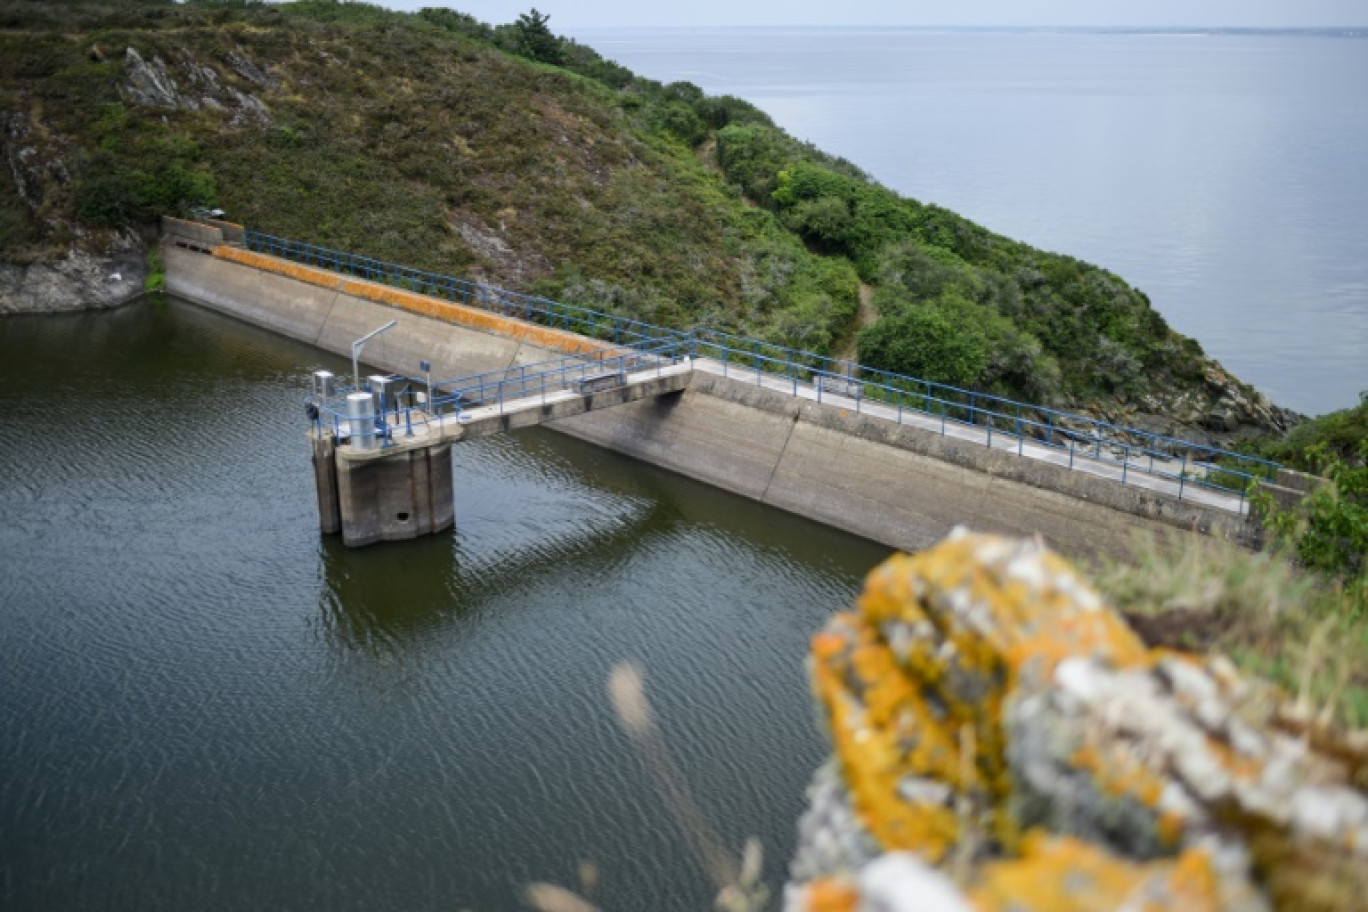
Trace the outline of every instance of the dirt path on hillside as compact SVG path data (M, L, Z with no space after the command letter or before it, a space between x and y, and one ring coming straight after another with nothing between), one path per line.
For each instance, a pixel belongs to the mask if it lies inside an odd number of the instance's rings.
M856 338L860 330L866 326L872 324L877 318L877 314L872 304L873 287L861 281L859 288L859 306L854 323L848 335L835 351L835 358L851 361L857 360L857 351Z

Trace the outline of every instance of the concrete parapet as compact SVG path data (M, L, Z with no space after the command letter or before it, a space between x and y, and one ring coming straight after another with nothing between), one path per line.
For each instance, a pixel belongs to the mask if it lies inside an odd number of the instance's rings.
M611 345L570 332L541 325L384 284L305 265L250 251L224 246L213 250L216 257L245 265L266 274L275 274L302 283L341 292L347 298L380 303L418 315L519 341L543 351L573 354L582 354L612 350Z
M206 219L202 222L209 227L219 229L224 243L235 246L242 246L245 242L245 227L236 223L215 219Z
M1126 556L1138 530L1170 535L1179 530L1219 535L1250 546L1258 540L1258 525L1246 518L1058 466L1021 459L1012 453L863 415L838 406L802 400L743 381L696 371L688 389L680 396L572 418L551 425L555 429L659 465L722 488L899 549L913 551L928 547L961 523L1001 534L1040 536L1067 554Z
M220 227L164 216L161 220L162 237L170 244L208 252L224 243L224 234Z
M1326 484L1326 480L1319 476L1295 470L1285 467L1279 467L1275 478L1272 484L1279 487L1307 494Z

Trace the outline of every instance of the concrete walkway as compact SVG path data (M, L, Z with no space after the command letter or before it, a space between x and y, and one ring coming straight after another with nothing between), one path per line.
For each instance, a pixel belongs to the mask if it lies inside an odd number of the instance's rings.
M458 413L446 415L430 415L420 409L392 411L387 416L387 423L391 429L391 440L388 446L370 451L368 455L378 456L392 453L399 449L429 446L442 442L454 442L522 428L682 390L687 387L693 367L687 361L675 364L665 364L625 374L625 383L590 393L583 393L573 388L548 388L535 394L463 409Z
M1125 461L1109 454L1098 457L1093 447L1072 449L1068 446L1048 446L1031 438L996 428L991 431L991 445L987 428L913 410L838 394L826 388L819 393L815 386L753 369L711 359L700 358L693 360L693 369L743 382L754 382L764 388L909 426L1005 451L1015 452L1023 458L1038 460L1126 484L1239 515L1246 515L1250 509L1247 498L1202 487L1189 479L1180 486L1178 481L1150 474L1151 459ZM1181 470L1181 460L1171 458L1166 462L1156 459L1152 462L1156 470L1177 476Z
M1247 498L1205 488L1189 480L1182 483L1149 473L1154 470L1176 475L1181 471L1181 461L1144 458L1125 461L1104 449L1100 458L1093 447L1049 446L1034 439L994 428L990 440L987 428L913 410L841 394L790 379L711 359L697 358L692 361L626 374L626 384L588 396L571 389L556 389L516 399L464 409L459 415L429 416L415 408L411 414L413 436L408 436L404 413L391 413L390 424L394 429L391 447L426 446L441 440L458 441L528 426L685 388L690 373L695 370L746 383L753 382L766 389L1004 451L1125 484L1238 515L1249 513Z

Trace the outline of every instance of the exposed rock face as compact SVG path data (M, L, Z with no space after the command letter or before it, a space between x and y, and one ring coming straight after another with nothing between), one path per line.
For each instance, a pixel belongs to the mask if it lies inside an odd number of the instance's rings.
M193 98L181 94L162 60L156 56L149 63L134 48L128 47L125 53L125 80L120 93L131 102L155 107L196 109L200 106Z
M836 763L817 774L786 896L789 910L1132 909L1252 910L1361 908L1368 887L1368 745L1323 734L1319 749L1279 720L1277 695L1259 682L1243 678L1225 660L1147 649L1066 562L1034 543L958 533L924 555L895 557L873 572L855 612L836 616L814 640L811 674L835 747Z
M1304 420L1304 416L1274 404L1266 396L1235 379L1216 362L1209 359L1204 366L1202 386L1160 391L1141 397L1132 407L1117 402L1103 408L1094 402L1067 402L1066 407L1081 414L1114 425L1209 446L1227 447L1239 441L1267 434L1282 434ZM1059 426L1085 433L1092 431L1086 423L1062 420ZM1135 446L1143 446L1147 443L1141 436L1118 433L1117 437Z
M125 78L120 90L124 98L133 103L155 107L199 110L203 108L231 112L230 126L240 126L250 123L265 125L270 122L268 110L259 99L222 82L216 69L187 55L179 68L191 90L182 92L165 61L155 55L149 63L131 46L125 51ZM274 86L270 78L239 51L228 54L228 66L235 73L255 84L265 87Z
M26 265L0 264L0 314L21 313L47 313L116 306L128 302L142 294L147 271L145 252L137 242L128 241L107 256L98 256L73 249L62 260Z
M71 177L64 159L69 155L71 145L65 138L37 125L26 112L15 110L0 113L0 147L17 197L28 209L35 222L47 231L53 229L61 219L44 205L52 188L70 183Z

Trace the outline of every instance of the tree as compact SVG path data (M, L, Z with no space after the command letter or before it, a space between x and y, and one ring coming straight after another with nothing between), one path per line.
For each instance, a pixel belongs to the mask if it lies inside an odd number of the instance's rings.
M520 15L514 25L517 35L518 53L531 59L548 64L559 65L563 63L562 41L548 28L549 15L532 8L528 13Z

